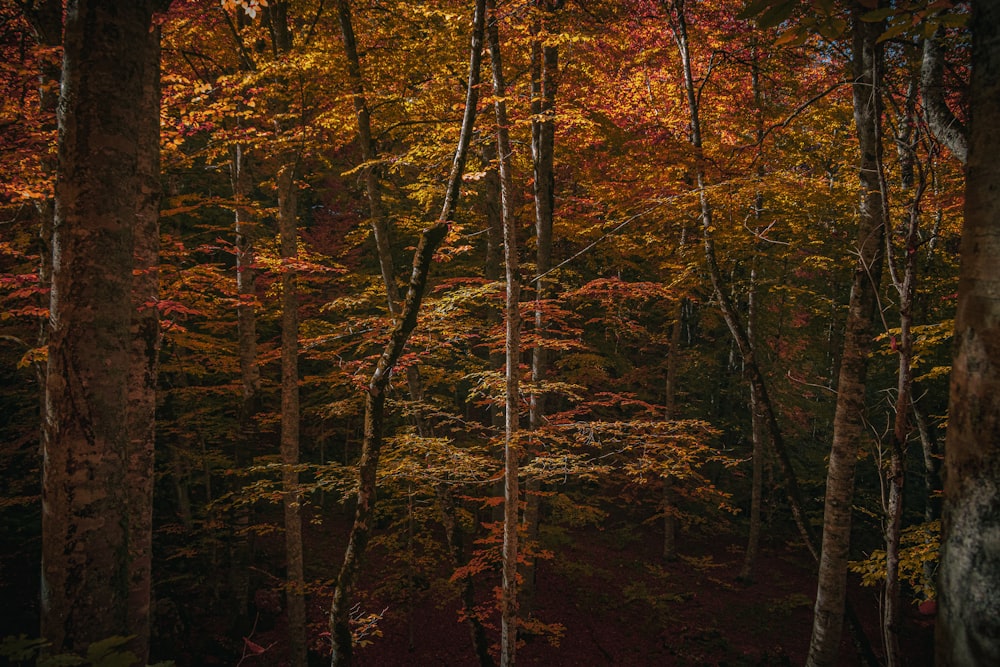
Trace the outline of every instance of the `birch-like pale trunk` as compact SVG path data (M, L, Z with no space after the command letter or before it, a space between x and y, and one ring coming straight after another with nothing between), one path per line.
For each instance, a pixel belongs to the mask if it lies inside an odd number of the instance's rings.
M505 99L507 91L503 73L495 0L488 0L487 38L493 75L493 88L501 194L506 285L505 302L505 420L504 443L504 511L502 557L501 618L500 667L511 667L515 664L517 636L518 547L519 504L518 453L515 440L519 427L520 319L519 306L520 284L517 241L514 217L513 189L510 160L511 150Z

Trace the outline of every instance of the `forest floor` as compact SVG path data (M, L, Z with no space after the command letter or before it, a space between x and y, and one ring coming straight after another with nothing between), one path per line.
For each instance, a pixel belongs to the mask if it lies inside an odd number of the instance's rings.
M704 527L682 533L675 562L661 560L662 534L658 526L637 524L634 516L603 520L601 527L565 528L550 526L541 539L554 557L537 562L535 619L559 627L558 636L531 635L518 649L517 664L552 667L631 666L717 666L734 667L803 665L810 636L815 585L814 562L800 542L772 534L763 541L752 584L736 581L743 561L744 539L732 526L711 534ZM400 565L406 561L399 546L376 543L372 547L356 597L364 613L383 613L370 644L357 648L355 664L361 667L476 667L468 625L460 620L457 588L448 582L450 568L436 566L443 553L427 553L422 561L425 574L413 576L410 596L401 591ZM158 618L155 660L174 659L178 667L237 664L241 667L277 667L286 664L285 622L281 586L283 540L280 532L258 537L251 586L251 617L234 624L227 607L194 597L208 595L214 580L208 572L190 573L199 584L195 589L161 581L157 594L177 609L178 624L171 630L166 618ZM327 583L310 595L309 621L313 646L322 647L329 608L329 583L335 575L348 529L346 511L335 511L321 524L306 521L307 576ZM1 637L37 629L37 571L26 558L5 559L0 592L24 603L4 607ZM914 604L909 606L904 620L903 665L920 667L933 665L933 617L922 616ZM880 654L878 590L859 587L852 575L849 594L876 652ZM490 610L498 575L489 571L477 577L477 603ZM839 664L844 667L861 664L846 631ZM494 612L487 620L492 642L499 643L498 618ZM318 651L311 654L311 664L329 664ZM430 536L425 545L441 544L440 536Z
M772 537L763 544L751 584L736 581L743 562L744 539L728 532L713 534L698 531L682 534L676 561L662 562L662 536L654 527L624 523L553 531L544 538L555 557L538 561L535 617L544 623L561 625L560 637L532 636L518 648L517 665L571 666L622 665L693 666L704 665L737 666L803 665L808 647L815 590L815 565L802 544ZM356 651L356 664L362 667L477 666L467 624L460 621L457 595L446 586L429 583L408 602L385 594L392 552L375 549L366 569L370 574L356 597L366 612L386 610L378 624L381 635ZM911 605L904 621L903 664L914 667L933 664L933 618L923 616ZM859 587L852 577L849 594L876 652L880 654L877 589ZM276 645L264 654L245 658L243 665L279 665L283 619L275 617L253 641L260 646ZM309 613L315 629L325 625L328 597L317 596ZM846 630L839 665L847 666L862 664ZM479 583L478 598L488 606L489 587L497 584ZM499 639L498 627L489 627L495 645Z

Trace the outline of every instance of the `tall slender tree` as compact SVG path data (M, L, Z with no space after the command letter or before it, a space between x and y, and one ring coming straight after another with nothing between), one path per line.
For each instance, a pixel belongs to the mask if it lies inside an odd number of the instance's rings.
M515 440L519 427L520 333L521 323L519 309L520 282L511 167L511 150L506 103L507 86L504 77L495 0L487 0L489 14L486 31L492 69L494 105L496 121L498 164L501 187L501 202L506 284L504 318L505 322L505 417L504 440L504 510L502 556L500 667L511 667L515 664L517 639L518 541L519 512L520 502L518 453Z
M859 223L855 249L857 256L851 290L837 390L833 439L828 467L822 542L812 635L807 664L816 667L836 664L845 612L847 566L849 551L856 462L863 433L867 369L884 258L885 212L881 177L880 96L882 49L878 41L882 28L880 23L860 20L867 8L857 4L853 11L853 107L860 152L859 170L860 190Z

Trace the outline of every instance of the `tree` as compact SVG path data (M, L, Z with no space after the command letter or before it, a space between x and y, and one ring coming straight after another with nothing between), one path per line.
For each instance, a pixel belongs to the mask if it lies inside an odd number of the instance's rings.
M1000 183L1000 167L995 159L1000 146L1000 134L997 130L1000 113L1000 5L993 0L973 4L972 30L973 36L970 127L964 227L961 246L961 269L955 325L956 348L951 378L948 431L945 456L944 519L942 552L938 583L939 611L936 634L936 664L945 666L997 664L1000 660L1000 613L998 587L1000 580L1000 550L997 539L1000 523L1000 354L997 343L1000 338L1000 289L996 269L1000 254L1000 199L996 196Z
M351 665L353 658L353 641L350 624L351 596L356 583L359 564L370 538L372 514L375 502L376 476L383 439L386 394L392 373L416 324L434 253L447 235L449 222L453 219L475 121L485 18L485 0L477 0L474 11L466 102L459 140L446 187L443 206L436 224L424 230L414 254L410 280L403 308L393 327L390 338L378 360L365 396L364 439L358 469L358 486L355 516L341 568L338 575L329 617L332 649L331 666L340 667Z
M515 440L519 428L520 402L519 389L521 348L520 343L521 318L519 308L520 283L511 168L511 148L506 104L507 86L504 77L495 0L487 0L489 15L487 26L487 38L491 60L499 174L501 186L501 204L506 287L504 313L505 337L504 504L502 559L500 666L511 667L515 664L517 640L518 536L520 497L518 473L518 455Z
M44 432L42 633L56 651L81 651L94 642L114 636L135 636L130 649L144 663L148 652L151 521L152 416L147 392L155 383L156 321L143 313L155 312L155 293L141 293L139 309L134 308L133 294L135 269L148 274L155 265L155 244L147 236L155 233L157 142L150 143L150 130L158 117L158 32L152 29L154 0L106 2L72 0L66 9L54 231L49 354ZM143 409L132 405L134 377L141 385Z
M885 218L881 170L881 137L880 132L882 51L878 41L882 29L880 23L859 20L864 8L857 6L854 10L852 63L854 113L860 152L859 175L861 189L855 265L837 388L837 400L824 506L823 533L812 636L807 664L813 667L835 664L839 647L845 610L847 565L849 553L855 470L863 429L867 369L885 250Z

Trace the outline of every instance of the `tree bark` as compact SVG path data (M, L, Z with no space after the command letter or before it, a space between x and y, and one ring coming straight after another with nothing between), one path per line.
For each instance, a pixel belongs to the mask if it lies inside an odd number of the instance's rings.
M158 62L152 29L153 0L102 2L72 0L66 8L63 70L59 115L60 140L57 171L49 345L43 437L43 507L42 634L56 652L85 650L89 644L110 637L141 633L130 645L137 659L145 661L148 652L149 576L149 518L151 479L144 478L152 461L150 414L129 405L134 378L141 377L142 394L154 380L155 333L144 348L135 333L148 333L146 316L134 318L133 279L137 236L146 244L157 194L153 173L157 172L158 141L148 147L153 120L142 116L155 113L158 128L158 100L149 99L156 89ZM149 261L149 246L138 250L143 262Z
M159 79L160 39L159 27L154 27L149 34L143 59L156 65L147 68L138 109L140 117L137 176L140 180L136 214L132 295L132 365L130 371L128 417L129 439L128 461L129 473L130 571L129 634L136 636L129 646L141 661L148 660L148 639L150 634L152 580L151 576L156 406L156 392L161 335L157 303L159 298L159 210L161 193L160 180L160 83Z
M859 17L866 9L857 5L854 10L853 89L855 121L861 155L859 169L861 196L857 242L858 261L854 270L838 384L833 436L827 478L823 534L812 635L807 663L811 667L834 666L839 651L846 600L846 586L855 467L863 431L867 367L883 262L885 225L881 177L881 146L879 141L881 48L875 43L882 30L881 24L861 21Z
M533 190L535 214L536 244L534 331L536 343L532 350L531 375L533 386L529 401L529 428L537 431L542 425L546 409L546 397L543 387L549 364L548 353L544 345L545 329L544 301L548 298L548 279L544 277L551 267L555 198L554 161L555 117L555 99L558 82L558 46L545 44L542 35L548 32L549 7L547 2L535 0L535 11L547 9L545 16L536 18L532 27L532 76L531 85ZM542 484L535 476L525 479L525 507L523 520L526 542L532 545L538 542ZM534 555L524 558L519 605L522 616L532 616L534 603L536 562Z
M364 169L365 190L369 205L370 219L390 314L395 321L400 315L402 306L392 250L391 229L387 213L383 203L382 190L376 165L379 155L371 128L371 114L365 93L364 79L359 58L349 2L345 0L337 0L338 14L351 83L358 135L363 160L366 165ZM412 364L406 368L407 382L411 400L416 403L423 399L422 379L418 367ZM418 431L425 431L423 420L417 418Z
M968 145L966 128L955 116L945 101L943 77L944 69L944 51L940 41L943 30L939 27L931 36L924 39L921 72L921 90L925 114L930 128L935 137L951 151L959 161L966 165L968 154Z
M945 467L943 548L938 583L939 602L936 635L936 663L943 667L1000 664L1000 484L1000 280L996 271L1000 256L1000 164L997 160L1000 142L1000 3L990 0L973 4L973 30L970 140L955 337L956 347L951 380Z
M282 263L281 388L281 445L283 500L287 570L287 609L291 664L295 667L305 667L307 660L304 560L302 537L301 503L298 474L295 469L300 459L299 427L298 350L298 305L297 278L295 264L297 260L297 195L295 181L296 165L292 163L282 167L277 177L280 247Z
M519 305L520 283L510 160L511 150L505 100L507 89L503 74L495 0L488 0L489 15L487 33L493 76L493 88L501 191L506 287L505 304L505 349L506 355L505 390L504 479L504 511L502 561L500 666L513 667L516 658L517 626L519 491L518 468L518 453L515 440L519 425L520 323Z
M331 666L346 667L353 663L353 649L350 625L350 604L358 572L371 531L370 522L375 503L376 475L383 437L385 398L393 368L401 355L408 339L416 325L418 313L434 253L447 233L457 202L476 113L485 17L485 0L476 0L473 23L466 102L459 142L446 188L444 203L437 224L425 230L415 251L409 286L403 308L372 376L366 396L364 435L358 473L358 490L355 517L342 564L336 584L329 617L331 637Z

